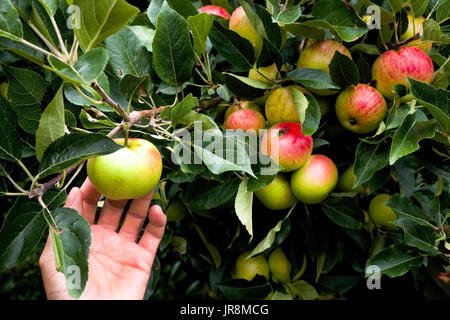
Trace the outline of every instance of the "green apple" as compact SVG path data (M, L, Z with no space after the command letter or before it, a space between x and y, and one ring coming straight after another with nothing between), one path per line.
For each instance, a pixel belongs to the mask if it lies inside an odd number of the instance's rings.
M253 46L255 52L255 56L258 56L262 48L263 41L261 36L259 35L254 27L246 15L242 5L234 10L231 16L229 24L229 28L237 33L242 37L250 41Z
M270 80L277 80L278 70L276 63L273 63L272 65L264 67L260 67L259 66L258 71L254 69L250 69L248 76L248 78L266 82L270 82Z
M188 211L186 207L180 199L176 198L170 202L170 203L165 211L165 213L167 217L167 221L171 222L175 222L181 220L187 216L188 212Z
M269 255L268 260L271 275L273 280L279 282L283 283L287 283L291 282L290 280L291 264L284 253L282 249L279 247Z
M433 67L433 63L430 57L420 49L415 47L406 47L404 46L397 50L389 50L380 55L375 61L372 66L372 78L375 82L376 89L384 95L388 99L393 100L396 95L392 90L393 87L398 84L402 84L407 88L409 88L409 83L406 78L409 78L430 84L433 78L434 71Z
M338 183L338 188L343 192L357 192L361 194L366 194L364 187L360 185L354 189L353 186L356 180L356 177L354 173L354 164L350 166L340 175Z
M348 130L360 134L365 134L377 129L380 123L386 115L387 111L387 104L382 94L374 88L365 84L359 84L356 86L352 85L348 87L340 93L336 101L335 109L337 117L342 126Z
M1 96L6 99L8 99L7 97L8 87L8 83L6 82L4 82L0 84L0 96Z
M369 204L369 215L371 219L378 227L385 228L389 230L396 230L399 228L391 222L395 221L397 218L395 212L389 207L385 204L387 200L389 200L391 196L387 194L379 194L372 199Z
M281 174L277 174L272 182L259 190L255 191L255 196L268 208L272 210L281 210L289 208L297 201L292 193L290 185L288 180Z
M408 23L408 27L406 31L400 36L399 40L404 41L414 36L414 31L416 34L419 33L421 37L423 34L423 24L426 19L422 16L416 17L414 20L412 14L410 11L407 13ZM425 42L420 39L418 39L408 43L408 47L412 45L418 48L427 53L431 50L432 44L431 40ZM414 21L414 27L413 24L413 19Z
M97 190L106 197L113 200L140 198L150 193L158 184L162 173L162 158L157 148L150 142L144 139L133 138L128 140L127 146L111 154L89 158L87 165L87 171L89 179ZM113 139L117 144L124 145L124 139Z
M330 99L326 97L320 96L316 96L318 97L315 97L317 102L318 102L321 114L321 116L323 116L329 112L331 103Z
M333 191L338 181L338 171L333 161L325 155L315 154L310 157L304 166L293 173L291 177L291 188L294 195L297 199L305 203L310 204L319 203L325 199L331 191Z
M312 96L311 92L304 88L297 85L290 86L274 89L270 94L266 101L265 108L265 113L268 121L270 125L272 125L283 122L300 122L295 102L290 90L295 89L305 94Z
M251 258L247 259L246 258L252 251L244 251L237 259L235 265L233 278L238 279L244 279L250 281L258 274L265 277L268 281L269 279L270 272L268 263L264 255L260 254Z
M281 166L283 171L287 172L296 170L304 165L312 153L313 145L312 137L303 135L301 123L292 122L282 122L271 127L262 138L261 143L261 153L270 157L278 164Z

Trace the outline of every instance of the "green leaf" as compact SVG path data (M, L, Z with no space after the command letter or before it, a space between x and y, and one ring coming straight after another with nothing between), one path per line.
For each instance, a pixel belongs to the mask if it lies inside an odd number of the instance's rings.
M199 102L197 98L192 96L191 92L190 94L179 103L175 105L175 106L171 108L171 120L174 125L178 123L178 121L190 113L193 109L199 105Z
M146 94L148 88L150 84L150 76L147 74L143 76L137 76L132 74L128 74L120 80L120 86L119 84L120 92L126 97L131 97L133 101L139 101L143 94Z
M429 0L409 0L410 3L414 12L414 16L417 17L422 16L427 8L427 6L429 2Z
M16 119L15 115L13 111L6 100L0 97L0 134L2 138L0 140L0 159L2 159L13 162L20 160L23 151L22 148L22 144L19 133L15 130Z
M306 110L304 123L303 121L302 126L302 131L304 135L308 136L312 135L318 130L320 122L321 116L320 107L316 99L308 95L307 95L305 96L308 101L308 106Z
M355 159L354 172L356 176L356 179L353 187L355 188L365 182L369 181L375 173L383 168L388 165L389 161L389 144L382 142L376 144L372 144L361 141L358 145L356 150Z
M280 27L277 23L273 21L271 15L266 8L260 5L255 6L256 13L263 23L267 40L274 46L277 48L281 48L282 40L282 36L281 32Z
M205 44L209 33L212 27L213 21L214 20L213 16L205 13L203 13L195 16L191 16L187 18L188 23L192 31L194 43L194 49L198 56L201 58L205 51Z
M386 130L393 129L400 127L403 122L405 118L411 111L410 107L406 104L401 104L398 106L394 105L389 111L388 117L386 123Z
M413 114L409 114L404 120L402 124L396 131L393 137L390 153L389 160L390 165L393 165L398 159L419 149L419 141L426 138L430 138L435 135L436 125L436 120L421 121L417 121L416 117L416 113Z
M353 54L353 51L359 51L366 54L371 55L379 56L381 53L379 49L376 45L372 44L362 43L358 43L350 48L350 50Z
M73 5L80 7L80 28L74 30L77 38L83 51L86 52L92 49L97 44L103 41L110 36L114 34L127 24L130 19L139 13L139 9L129 4L124 0L74 0Z
M235 202L235 208L236 214L239 220L246 229L250 236L253 237L252 214L253 192L249 191L247 187L247 180L242 180L240 184L236 195Z
M102 129L115 127L115 125L111 120L103 118L97 119L89 115L85 110L81 110L80 115L79 114L80 121L84 128L89 129Z
M118 150L122 147L109 138L103 135L95 133L73 133L64 136L54 141L45 151L39 167L39 175L41 179L52 174L57 173L90 157L109 154Z
M126 74L130 74L138 76L143 76L151 73L151 56L144 44L133 31L130 27L124 27L118 32L105 40L105 44L110 56L110 64L118 77L123 78Z
M404 232L404 237L406 244L417 248L433 256L439 255L438 245L440 240L445 240L446 236L442 231L437 231L435 227L430 224L424 217L424 216L418 207L414 205L411 199L401 195L397 194L391 197L386 203L386 205L393 209L397 216L397 219L394 223L402 228Z
M70 296L74 298L79 298L84 290L88 279L88 273L89 269L88 264L89 250L91 243L91 229L88 222L75 210L68 208L58 208L52 212L55 221L59 232L55 233L52 229L52 240L56 238L60 246L54 246L54 249L57 248L56 256L60 257L60 267L58 271L62 272L66 278L66 287Z
M369 266L373 265L379 267L381 274L385 274L390 277L396 277L401 276L405 274L413 267L420 267L424 261L424 257L418 254L411 253L407 253L404 248L392 247L384 249L371 258L366 262L366 271ZM372 275L366 273L366 277L370 276Z
M316 40L322 40L324 39L326 34L325 30L318 27L317 27L306 25L302 23L293 23L285 26L285 29L291 33L297 36L299 36Z
M1 11L0 20L0 37L5 37L13 40L18 41L23 37L23 31L21 22L17 11L13 4L8 0L0 0L0 13Z
M260 18L252 8L248 2L243 0L239 0L239 4L241 5L244 10L245 14L249 20L251 24L259 35L264 38L266 35L264 25L261 19Z
M239 185L239 180L235 179L229 182L210 188L205 192L197 195L189 201L188 205L193 208L203 210L209 210L217 207L223 204L229 200L235 195Z
M354 41L369 31L366 24L360 19L352 7L341 1L329 0L319 0L314 6L311 13L314 19L301 23L307 26L329 29L334 35L339 37L346 42L350 42Z
M89 84L100 76L104 70L109 60L109 54L107 50L103 48L94 48L80 57L74 66L69 65L51 56L48 57L48 61L55 71L62 79L75 85Z
M347 56L342 54L338 51L336 51L330 63L329 68L332 81L338 85L342 87L349 85L357 85L359 82L359 74L358 69L355 63Z
M156 26L159 13L161 10L162 6L165 1L166 0L150 0L150 2L149 6L147 10L147 15L149 19L154 26Z
M8 79L9 86L8 87L8 98L15 104L19 106L28 106L38 104L40 104L44 95L47 85L44 79L40 75L33 71L29 70L7 66L2 66Z
M227 299L234 300L254 300L263 299L267 297L270 293L272 289L270 285L267 281L263 276L257 274L253 280L249 281L242 279L234 279L218 284L219 289Z
M322 204L322 208L324 212L333 222L342 227L348 229L362 229L363 223L355 218L359 215L361 215L359 210L353 205L352 201L348 198L330 198Z
M226 28L216 21L214 21L213 26L210 32L209 37L215 49L231 64L242 71L247 71L251 69L255 61L255 56L253 46L248 40L243 38L235 32Z
M138 38L143 44L149 52L152 52L152 44L156 30L143 26L128 26L135 34Z
M171 8L175 10L175 11L186 19L190 16L194 16L198 14L198 12L191 1L179 0L167 0Z
M45 150L52 142L59 138L63 136L65 131L64 108L63 90L63 86L61 86L54 98L46 108L42 115L40 120L38 129L36 133L36 156L38 160L41 160Z
M431 19L428 19L424 21L423 26L423 34L421 40L426 41L433 41L434 43L438 43L449 44L450 42L450 38L447 34L442 34L442 31L440 25L435 21Z
M270 82L267 82L236 75L229 73L224 73L226 86L233 93L240 98L245 99L251 100L255 99L264 95L265 90L269 89L274 88L274 84Z
M216 247L209 242L204 234L201 230L197 225L194 225L202 241L213 259L216 268L217 270L220 266L222 262L221 258L220 253Z
M296 110L299 117L301 123L303 123L305 119L306 110L308 107L309 102L304 94L295 88L291 86L288 90L292 97L295 104Z
M39 0L39 2L43 5L46 10L50 15L54 16L58 7L58 1L56 0Z
M44 216L44 210L41 205L34 201L28 200L18 197L16 201L7 214L0 233L0 270L11 268L25 260L36 248L40 242L47 226ZM43 197L44 202L51 211L65 202L66 196L65 192L49 190Z
M152 43L154 64L155 70L159 77L171 86L179 86L184 82L190 79L192 75L192 71L195 62L194 51L191 43L188 25L184 18L177 13L165 3L159 13L155 36Z
M423 105L438 122L442 130L448 134L450 126L449 112L450 108L450 95L449 90L437 89L427 84L408 78L408 81L410 85L411 92L416 99Z
M273 21L283 24L290 24L296 21L300 18L302 11L302 7L299 5L295 5L287 7L280 7L277 0L266 0L267 7L269 8L272 13L272 17Z
M291 288L294 288L295 292L295 295L299 297L302 300L315 300L319 298L319 295L314 287L305 281L303 280L298 280L290 285Z
M338 90L341 88L332 82L329 76L323 71L318 69L304 68L297 68L297 69L290 71L285 78L295 81L309 89L325 89Z
M268 66L273 65L271 64L276 63L278 70L281 70L282 66L283 66L284 60L282 55L280 51L270 42L265 38L263 38L263 45L256 62L256 68Z
M214 120L210 117L204 114L202 114L192 110L189 113L182 117L178 119L178 123L188 126L199 124L201 125L201 129L204 130L210 130L216 133L220 133L220 130Z

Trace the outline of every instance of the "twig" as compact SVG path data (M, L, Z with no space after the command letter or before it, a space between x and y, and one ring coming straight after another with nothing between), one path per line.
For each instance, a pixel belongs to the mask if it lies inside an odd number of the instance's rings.
M399 42L394 45L393 48L396 49L413 41L416 40L420 39L421 37L420 33L416 33L416 34L409 38Z
M28 23L30 27L38 36L47 46L53 53L61 59L63 58L62 55L44 35L38 30L36 26L30 22Z
M100 87L96 81L91 82L91 87L102 97L103 101L110 105L124 120L125 122L129 122L130 118L128 114L121 108L120 104L112 100L104 90Z

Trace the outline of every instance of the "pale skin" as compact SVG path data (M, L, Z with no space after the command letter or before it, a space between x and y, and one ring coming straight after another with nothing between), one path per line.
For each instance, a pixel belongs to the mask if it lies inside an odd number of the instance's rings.
M161 208L157 205L150 206L153 192L142 198L133 200L128 210L122 228L117 231L122 214L128 200L105 200L98 223L94 224L95 216L100 195L87 178L80 188L74 187L69 194L65 206L76 210L88 221L91 226L92 239L89 258L89 277L85 290L80 299L97 300L136 300L143 299L156 253L164 233L167 219ZM65 277L55 269L54 257L50 237L49 237L39 262L47 298L51 300L59 300L72 299L66 289ZM141 238L137 243L139 231L148 215L149 221Z

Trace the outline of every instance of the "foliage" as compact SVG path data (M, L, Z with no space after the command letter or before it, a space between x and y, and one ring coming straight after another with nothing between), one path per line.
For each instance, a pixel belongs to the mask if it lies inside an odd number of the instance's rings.
M449 128L449 1L378 1L358 0L347 2L337 0L301 1L172 1L78 0L28 1L0 0L0 82L9 84L0 101L0 200L4 211L0 217L0 268L2 281L28 264L34 265L50 228L62 273L68 264L80 266L82 277L82 290L70 290L72 296L79 297L87 281L90 228L84 219L72 210L62 208L71 187L81 184L86 175L83 164L90 157L111 153L121 148L110 139L114 136L141 137L153 142L163 155L164 173L156 191L161 197L155 201L167 209L175 199L181 200L189 212L185 218L168 224L147 289L146 299L183 298L189 296L217 299L306 299L351 297L369 293L365 287L366 267L378 265L386 283L410 288L410 294L436 298L449 296L449 289L436 279L437 272L449 271ZM388 103L388 114L375 133L363 136L347 132L339 125L333 110L320 117L318 100L301 93L296 101L305 134L314 136L314 153L323 153L333 159L341 172L354 163L355 187L363 185L366 194L334 192L323 203L312 205L296 204L289 210L278 212L267 210L254 196L254 192L271 182L275 173L261 175L264 157L253 152L250 144L222 131L225 108L240 100L253 100L262 105L271 89L296 83L314 92L325 90L337 93L350 85L371 82L370 66L380 53L399 45L398 38L404 31L407 6L417 15L426 17L421 41L433 41L433 47L429 53L434 63L435 74L431 85L408 78L410 88L395 87L396 98ZM281 246L291 263L291 283L281 284L258 277L250 281L232 278L233 263L243 250L252 250L251 255L266 254ZM299 53L310 40L333 39L342 43L351 51L353 60L337 52L330 64L330 75L320 70L295 68ZM228 28L228 20L197 12L198 7L212 3L221 5L231 13L238 5L243 5L255 29L263 39L263 47L257 57L250 42ZM387 204L397 215L398 230L388 231L374 227L366 212L371 198L380 192L392 195ZM281 70L275 80L265 81L248 78L248 71L273 64ZM380 29L370 28L366 11L371 4L380 5ZM14 277L0 285L1 294L6 294L22 282ZM192 150L196 161L189 163L174 155L185 149ZM178 128L203 135L191 134L187 140L178 136ZM226 146L221 155L213 152L217 140ZM336 94L325 98L333 109ZM80 7L80 15L68 9L71 4ZM224 157L232 151L237 157ZM43 297L32 293L27 298ZM258 155L261 163L252 161Z

